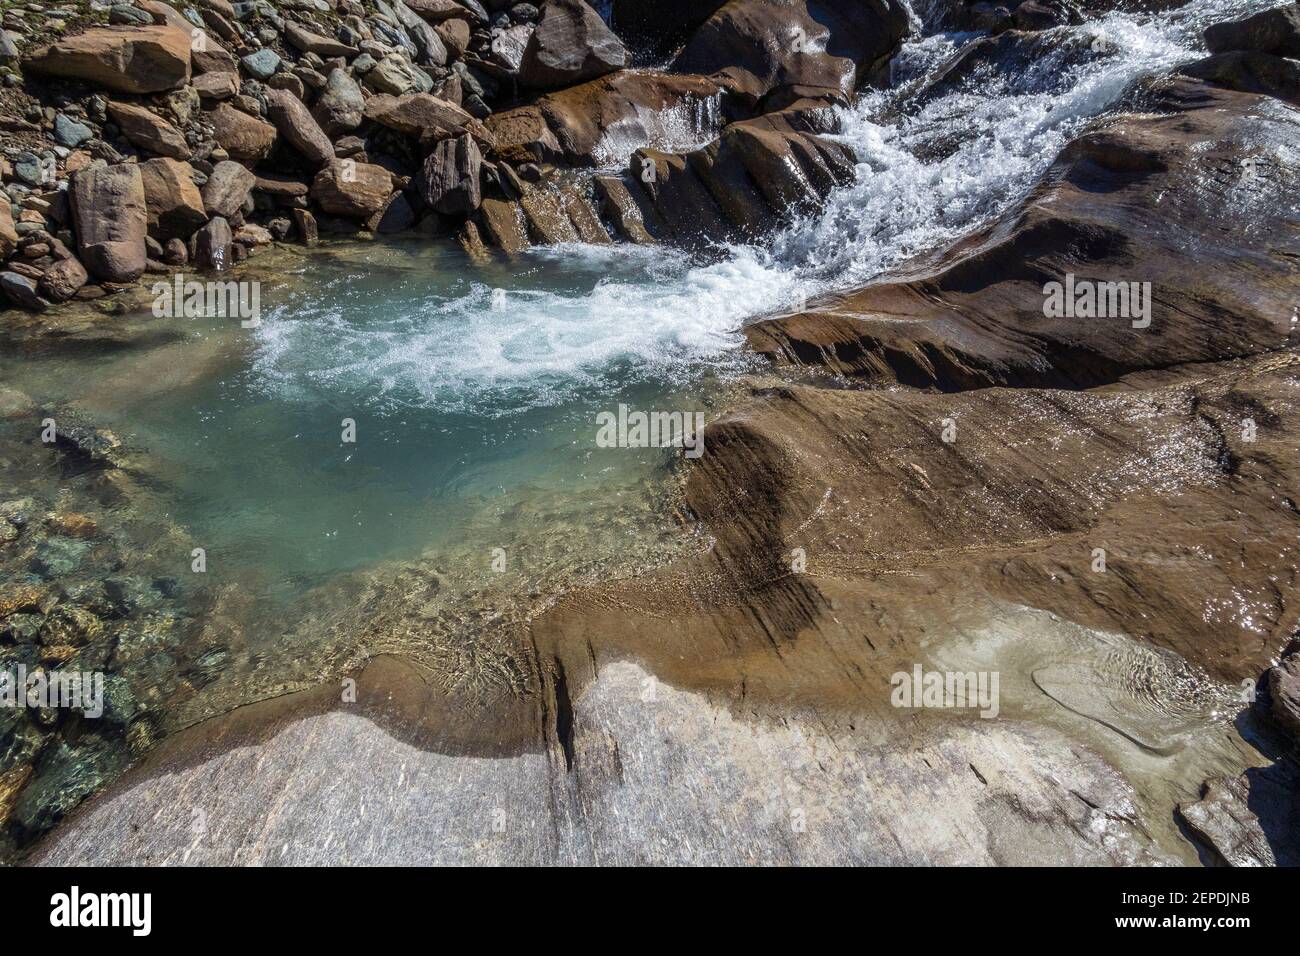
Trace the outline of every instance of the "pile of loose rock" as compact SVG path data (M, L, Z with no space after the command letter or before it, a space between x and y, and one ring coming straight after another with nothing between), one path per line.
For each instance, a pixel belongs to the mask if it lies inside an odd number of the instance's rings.
M670 12L652 42L674 56L665 70L628 69L636 54L586 0L547 0L539 5L479 0L296 0L280 3L209 0L76 0L51 8L33 3L5 9L0 64L0 122L7 144L0 158L0 289L10 304L37 311L71 299L97 299L151 274L187 269L225 271L273 241L315 242L321 234L417 232L457 237L472 255L513 254L537 242L667 241L694 246L760 232L793 207L816 201L849 175L851 156L816 135L832 127L831 105L845 101L889 59L907 27L903 7L891 2L869 7L838 0L812 20L804 3L732 0L711 14ZM682 110L712 117L711 145L684 153L659 152L669 117ZM625 35L640 38L653 4L621 0L612 22L631 24Z

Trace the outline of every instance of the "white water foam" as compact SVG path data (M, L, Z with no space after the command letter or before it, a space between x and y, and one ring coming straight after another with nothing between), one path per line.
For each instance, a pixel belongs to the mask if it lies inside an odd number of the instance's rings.
M373 307L347 310L327 304L309 320L298 307L275 310L263 324L256 372L282 392L349 389L401 405L449 407L490 414L566 401L577 390L599 388L632 374L682 383L702 369L736 357L740 326L751 317L788 311L811 297L860 285L915 255L942 247L1016 202L1086 122L1105 113L1134 81L1205 54L1200 34L1204 26L1269 7L1272 0L1198 0L1179 10L1159 14L1111 13L1083 26L1058 28L1064 41L1017 77L982 77L979 88L957 88L892 121L882 121L912 79L930 77L971 35L921 35L908 42L895 62L895 90L871 93L843 115L843 139L859 156L856 183L836 192L819 214L795 222L764 247L731 247L723 259L703 266L664 248L566 246L532 251L506 284L504 304L478 282L464 291L391 303L392 317L375 317ZM929 159L926 147L947 137L958 145ZM1080 45L1104 36L1104 51L1079 57ZM589 278L565 281L565 271ZM691 128L707 117L689 117Z

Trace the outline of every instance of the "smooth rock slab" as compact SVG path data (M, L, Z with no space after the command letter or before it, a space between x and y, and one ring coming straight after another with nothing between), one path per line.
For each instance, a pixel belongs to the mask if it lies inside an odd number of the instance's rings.
M1148 863L1161 860L1137 825L1132 791L1095 755L1053 733L1003 721L931 727L927 742L880 747L796 718L778 722L741 719L704 697L661 684L632 663L612 663L574 703L568 741L495 755L446 752L404 720L437 708L437 692L408 664L380 663L386 675L377 687L367 672L358 680L358 703L330 709L272 701L185 732L116 788L54 833L34 854L38 864L292 864L911 864ZM199 837L191 824L197 812L207 824Z

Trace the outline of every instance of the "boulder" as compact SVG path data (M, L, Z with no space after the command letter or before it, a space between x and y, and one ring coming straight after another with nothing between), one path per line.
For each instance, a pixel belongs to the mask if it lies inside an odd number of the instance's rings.
M194 77L191 84L202 100L219 102L231 99L240 93L242 84L237 73L233 72L210 72Z
M266 94L267 112L270 119L285 140L315 167L323 165L334 159L334 148L329 138L321 128L304 103L296 96L287 90L267 89Z
M42 311L48 306L48 302L41 297L38 291L36 280L14 271L1 271L0 276L0 289L15 305L35 311Z
M176 89L188 81L191 74L191 39L188 33L175 26L149 26L95 27L78 35L60 40L29 55L24 61L24 68L36 73L84 81L118 92L140 94Z
M227 152L231 158L253 162L262 160L270 153L276 138L276 130L274 126L239 110L227 103L221 103L216 109L205 115L205 119L213 125L215 139Z
M438 35L442 41L452 59L461 59L469 47L472 33L469 23L464 19L449 19L439 23L435 28Z
M365 82L377 92L398 95L413 92L428 92L432 87L432 79L399 54L390 54L378 62L375 67L365 74Z
M406 0L406 6L426 20L432 23L439 23L453 19L467 19L475 15L465 6L453 0ZM485 14L482 19L487 19Z
M458 106L427 93L416 93L397 97L383 94L372 97L365 104L365 118L406 136L417 137L426 142L460 135L466 132L476 133L481 139L491 139L485 128Z
M811 362L872 385L899 383L948 391L995 386L1089 388L1140 370L1216 361L1285 347L1294 334L1289 318L1295 309L1293 195L1286 177L1267 175L1244 178L1244 161L1256 155L1282 155L1295 136L1289 110L1255 96L1176 76L1150 85L1145 113L1094 128L1068 145L1023 200L986 225L898 277L881 279L798 315L761 320L744 328L754 349L782 362ZM1250 235L1218 228L1221 211L1247 200L1252 211ZM1196 192L1198 202L1170 204L1166 197ZM1229 171L1208 181L1205 169ZM1088 281L1072 294L1074 278Z
M550 0L526 47L519 70L519 80L522 85L536 89L554 89L574 85L624 68L628 61L627 51L616 35L609 29L596 11L583 0Z
M202 202L204 210L209 216L217 216L229 219L234 218L244 205L258 178L243 165L234 161L226 160L216 164L202 190Z
M373 216L370 224L372 229L379 234L391 234L401 232L410 228L415 224L416 218L415 212L405 194L401 192L394 192L382 210Z
M466 215L477 209L481 203L480 169L483 161L477 145L472 136L464 135L459 137L440 141L426 159L420 176L421 194L426 204L441 215Z
M358 49L342 42L316 34L296 23L290 21L285 23L284 36L289 44L303 52L315 54L323 59L341 56L350 59L358 55Z
M188 159L191 154L191 149L182 133L170 123L152 111L141 106L113 101L108 104L108 112L127 140L139 148L158 155L178 159Z
M312 109L312 115L327 135L333 137L356 130L364 116L366 101L357 83L345 69L337 68L328 73L326 85Z
M54 302L61 302L69 300L87 283L89 278L85 268L75 257L70 256L62 259L46 270L39 283L39 291L47 299Z
M367 220L382 209L393 191L391 174L381 166L349 160L335 160L318 172L312 184L311 197L327 213L353 219Z
M196 266L201 269L222 272L227 270L234 262L232 247L233 241L232 229L225 218L218 216L207 223L195 236L195 250L194 261Z
M118 165L80 169L70 178L73 222L80 258L90 274L101 280L115 282L130 282L139 278L145 271L148 216L141 173L137 165L123 163Z
M1211 25L1203 33L1210 52L1215 54L1233 51L1251 51L1300 60L1300 2L1261 12L1245 19Z
M401 0L392 0L390 8L398 21L404 28L417 49L417 61L425 66L443 67L448 63L449 53L438 33L431 25L415 13Z
M12 214L12 209L10 201L4 193L0 191L0 262L8 259L17 248L18 238Z
M531 245L527 233L527 222L519 203L515 201L495 198L484 198L481 205L480 217L484 232L489 240L507 254L513 256L527 249Z
M138 5L149 13L157 24L173 27L185 33L190 51L191 71L196 74L211 72L237 72L238 66L236 59L223 44L209 33L199 28L172 6L159 0L138 0Z
M1268 672L1268 687L1271 716L1296 744L1300 745L1300 649L1294 649Z
M698 27L724 4L726 0L611 0L612 28L636 53L658 58L678 47Z
M147 209L148 235L164 243L173 238L187 239L208 219L202 194L194 182L192 167L187 163L168 158L158 158L139 164Z
M1289 58L1252 51L1232 51L1214 55L1179 68L1181 73L1228 89L1270 96L1300 106L1300 62Z
M709 103L721 94L720 86L709 78L637 71L624 71L541 97L536 103L492 115L484 123L495 138L498 154L512 161L555 161L560 155L568 165L608 166L624 164L635 149L681 136L684 128L698 116L703 122L710 113ZM718 130L701 128L697 131L700 143L714 137Z
M263 48L240 58L240 63L248 74L257 80L266 81L279 70L282 63L280 56L271 48Z
M780 5L761 0L730 0L693 34L671 68L676 72L716 76L752 109L766 96L784 86L821 87L846 98L881 67L898 48L909 25L906 8L897 0L863 3L858 0L827 0L814 4L799 0Z
M60 145L70 148L75 148L94 138L95 133L90 127L83 123L78 122L63 113L58 113L55 118L53 130L55 141Z

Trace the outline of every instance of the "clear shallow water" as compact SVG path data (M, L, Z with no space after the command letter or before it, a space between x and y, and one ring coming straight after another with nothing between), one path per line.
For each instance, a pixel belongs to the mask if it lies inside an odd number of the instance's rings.
M287 257L262 287L263 325L243 332L227 321L179 320L189 338L160 361L117 356L21 363L11 371L41 403L74 402L148 451L155 477L175 493L176 518L210 546L217 564L255 565L288 589L379 560L516 545L558 513L574 527L602 522L605 506L630 507L648 522L670 479L670 452L595 448L595 415L624 403L641 408L688 411L709 408L719 387L749 366L738 348L743 322L830 292L859 285L921 253L936 250L1016 201L1082 125L1111 108L1133 81L1202 54L1200 31L1208 23L1266 7L1269 0L1197 0L1181 10L1155 15L1110 14L1090 24L1056 31L1063 40L1014 77L983 73L976 82L913 102L914 93L970 36L924 33L909 41L895 63L894 89L868 94L844 119L843 138L860 156L857 183L834 194L823 212L793 224L764 247L733 247L706 264L666 249L573 246L536 250L515 262L474 268L449 244L383 244ZM342 442L343 419L356 421L357 442ZM518 508L542 501L531 528Z

